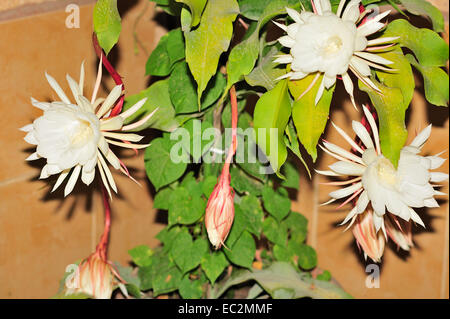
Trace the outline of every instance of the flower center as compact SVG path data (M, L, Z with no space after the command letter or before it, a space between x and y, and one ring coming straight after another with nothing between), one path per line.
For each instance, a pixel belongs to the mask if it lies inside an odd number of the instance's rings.
M87 140L91 139L91 138L93 134L93 129L90 122L86 120L80 119L78 119L78 127L76 131L71 137L71 144L75 147L80 147L86 144Z
M335 55L338 51L339 52L342 47L343 43L342 39L339 36L335 35L328 38L323 49L323 52L324 56L328 56L327 57Z
M381 181L382 181L389 185L395 185L396 183L396 171L394 167L391 162L387 159L383 157L380 157L377 161L376 165L376 169L379 177Z

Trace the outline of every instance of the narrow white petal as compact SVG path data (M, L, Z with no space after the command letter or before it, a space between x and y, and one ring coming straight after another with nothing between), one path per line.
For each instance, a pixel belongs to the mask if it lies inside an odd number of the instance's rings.
M374 150L375 148L375 147L371 138L366 128L361 123L356 121L352 121L352 127L355 132L362 142L363 142L367 149L373 148Z
M430 160L430 169L436 169L440 167L446 160L445 158L442 158L438 156L427 156L426 158Z
M360 182L358 182L353 185L334 191L329 193L329 196L333 198L338 199L346 197L352 194L358 190L362 187L362 183Z
M364 190L360 195L358 199L355 207L356 207L358 214L364 212L368 205L369 201L368 195L367 191Z
M79 81L80 95L83 95L84 87L85 71L84 64L85 62L83 61L80 68L80 77Z
M79 98L82 94L79 87L78 83L71 77L67 73L66 78L66 79L68 83L71 90L73 96L78 105L80 105Z
M354 52L355 55L367 60L380 64L388 65L393 64L393 62L382 57L378 55L373 53L363 52Z
M122 85L118 85L113 88L113 89L109 94L99 109L96 114L98 118L100 118L108 112L114 105L114 104L122 94Z
M53 192L60 186L67 176L69 174L70 170L71 169L67 169L63 171L62 171L57 180L54 186L51 191L52 192Z
M322 175L327 176L341 176L341 175L329 170L316 170L315 168L315 172Z
M106 158L111 165L117 170L121 169L120 168L120 161L116 155L110 150L106 156Z
M380 142L379 137L378 126L377 128L376 122L372 114L367 107L363 105L363 110L367 120L368 120L369 124L371 128L372 134L374 138L376 147L376 150L378 154L381 154Z
M342 19L345 21L350 21L354 23L357 21L360 15L359 6L359 0L355 1L351 1L347 6L344 11L342 15Z
M159 107L153 111L140 120L134 123L129 124L122 127L121 130L124 131L134 130L140 128L146 124L153 116L159 109Z
M141 149L148 147L151 144L139 144L125 143L114 141L115 140L106 139L108 143L115 145L120 146L124 148Z
M24 138L25 141L30 144L34 145L38 145L38 142L35 136L34 131L30 131Z
M352 207L354 208L347 214L345 218L339 225L343 225L345 224L351 219L358 214L356 207Z
M82 175L81 173L81 178L82 182L86 184L86 185L90 185L94 179L95 175L95 169L94 169L90 171L85 170L83 166Z
M33 153L26 158L26 161L30 161L40 159L38 158L42 158L36 153L38 152L35 152Z
M423 130L418 134L410 144L412 146L419 148L421 148L423 145L428 139L431 133L432 125L430 124Z
M425 207L435 208L440 206L439 205L435 199L433 198L427 198L429 199L425 199L424 202Z
M300 13L293 9L286 7L286 10L288 14L295 22L299 23L303 23L303 22L300 16Z
M110 170L102 155L98 156L100 162L106 175L108 181L112 189L117 193L117 187L115 183L114 179Z
M283 36L278 39L278 41L285 47L292 48L296 43L295 39L290 38L292 37L287 36Z
M315 98L315 105L317 105L323 94L325 88L324 83L325 76L323 77L318 90Z
M346 133L333 122L331 120L331 123L341 136L355 149L360 153L363 154L364 152L354 141L354 140L349 137Z
M52 88L63 102L67 104L71 104L70 100L68 98L55 79L51 76L45 72L45 77L46 75L47 80Z
M425 228L425 226L419 215L411 208L409 208L410 210L411 218L412 220L420 225Z
M106 132L101 133L106 137L108 137L116 139L129 141L134 142L138 142L142 140L143 136L138 135L136 134L128 133L124 133Z
M342 156L355 162L357 162L361 164L363 164L363 163L362 159L354 154L349 152L334 144L328 142L324 142L324 146L330 150L330 151Z
M347 0L340 0L338 8L336 12L336 15L339 17L341 17L341 14L345 4Z
M333 164L329 166L330 169L335 172L339 174L346 175L350 175L359 176L363 175L364 171L365 171L366 167L359 164L340 161L340 162L333 163Z
M291 55L287 54L285 55L281 55L277 56L277 58L273 61L274 63L285 64L292 63L293 59L293 57Z
M440 172L430 172L430 181L433 182L440 182L448 180L449 176L448 174Z
M33 124L28 124L24 126L19 129L20 130L24 132L28 132L27 133L33 130Z
M79 165L77 165L73 170L66 185L64 192L64 197L71 193L77 181L81 170L81 166Z
M349 75L348 76L348 72L342 74L342 78L344 85L345 88L351 99L351 101L355 109L356 109L356 106L353 93L354 88L353 83Z
M108 181L103 170L102 164L101 163L99 159L101 156L102 155L98 156L97 166L98 166L100 174L103 184L105 187L111 199L112 199L112 195L110 189Z
M32 105L44 111L48 109L51 105L51 103L44 102L40 102L33 98L31 98L31 101Z
M100 129L103 131L111 131L120 130L123 126L123 118L120 116L116 116L111 118L105 119L101 119L100 122Z
M368 46L377 45L387 43L391 43L399 39L401 37L381 37L379 38L373 39L368 41Z
M143 98L145 99L142 99L136 103L131 107L127 110L121 113L120 115L124 120L128 118L128 117L132 115L136 112L147 102L147 98Z
M371 71L369 66L366 61L366 60L360 58L356 56L352 56L350 62L354 68L358 70L358 72L364 76L369 76L371 75Z
M275 25L282 29L282 30L287 31L287 26L283 24L281 24L275 21L272 21Z

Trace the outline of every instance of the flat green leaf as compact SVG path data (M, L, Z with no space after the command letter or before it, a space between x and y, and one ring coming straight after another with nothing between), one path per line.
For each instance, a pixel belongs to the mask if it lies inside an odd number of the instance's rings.
M285 228L281 226L277 220L271 217L268 217L264 220L263 225L263 232L269 241L275 244L282 246L286 245L287 239L287 233Z
M253 194L251 195L259 196L264 185L258 180L250 176L245 172L241 169L234 165L233 165L230 171L231 179L231 185L235 191L241 194L246 193Z
M280 169L287 157L287 151L283 136L291 114L291 103L287 87L287 80L281 80L273 89L263 94L257 102L254 111L254 126L258 144L267 156L274 171L278 174Z
M96 34L100 45L104 50L107 55L112 48L118 41L121 30L121 19L117 7L117 0L98 0L94 6L93 17L94 31Z
M201 197L193 196L185 187L178 187L172 194L170 198L169 211L169 225L180 224L192 224L199 220L203 215L205 211L206 205L205 201Z
M239 206L246 220L247 230L252 233L259 238L262 227L263 220L264 214L258 198L252 195L248 195L241 198L241 203L240 201ZM234 205L237 206L239 205Z
M250 233L245 230L239 238L229 250L225 249L224 252L227 257L233 264L247 268L251 268L255 256L256 248L255 241Z
M151 265L152 261L153 250L149 247L146 245L139 245L129 250L128 252L132 259L135 264L140 267L143 267Z
M145 151L144 159L146 172L148 177L157 191L163 186L170 184L182 176L187 167L187 161L182 161L176 164L171 158L171 153L172 146L176 143L170 139L169 135L165 135L161 138L154 139L149 147Z
M231 51L228 60L227 68L228 80L227 88L230 88L233 84L237 82L244 76L249 74L253 69L259 54L259 32L265 24L277 15L286 14L286 7L288 4L288 0L272 0L265 6L264 10L259 17L258 23L255 29L248 38L236 45Z
M283 220L282 223L283 226L290 230L290 238L299 243L301 243L305 241L307 234L307 227L308 221L302 214L295 212L290 212L286 219Z
M298 190L299 189L300 181L300 175L298 171L298 168L289 162L286 162L282 169L282 173L287 178L281 182L281 185L285 187L294 189Z
M192 119L194 120L190 120L183 125L182 129L187 131L189 134L189 139L183 139L181 142L182 147L188 154L192 156L193 160L197 163L200 159L208 150L212 145L214 141L214 136L212 135L203 137L204 131L213 127L211 123L205 120L201 121L197 119Z
M331 279L331 274L328 270L324 270L321 274L317 275L317 280L328 281L332 280Z
M274 62L276 55L280 53L276 47L272 47L268 53L262 58L260 60L253 70L249 74L245 76L245 79L248 84L252 86L259 86L263 87L267 90L270 90L274 88L276 84L275 80L286 73L286 69L279 64Z
M273 248L273 252L274 256L277 261L281 261L294 263L295 259L294 258L295 256L293 252L287 248L285 244L281 245L276 244Z
M139 267L138 272L138 277L140 281L140 286L139 286L142 291L146 291L152 289L153 286L152 281L152 266L147 266L145 267Z
M159 254L157 257L155 254L154 262L151 267L152 287L154 296L171 292L178 289L182 276L182 274L179 270L177 266L170 260L168 256L164 254Z
M380 83L375 80L373 80L377 87L381 90L381 94L368 87L359 80L359 86L361 90L367 92L377 112L379 120L379 130L380 142L383 155L391 161L396 168L397 165L401 149L404 145L407 137L407 131L405 125L405 111L407 106L404 105L404 100L402 92L399 88L389 88Z
M240 207L241 206L235 205L235 215L231 229L227 238L225 242L225 246L228 247L232 247L236 241L242 234L242 232L246 229L247 225L247 220L244 215Z
M233 30L232 23L239 12L239 8L236 0L209 0L203 13L200 25L197 29L185 32L186 48L186 60L193 76L197 83L198 103L200 108L200 99L210 79L216 72L219 59L221 54L228 50Z
M429 2L425 0L399 0L401 4L405 7L406 10L412 14L417 15L426 15L431 19L433 26L434 31L439 32L444 32L444 19L443 15L439 9L434 6Z
M153 208L164 210L168 210L169 208L169 199L173 190L174 189L168 188L164 188L157 192L157 193L154 198L153 203Z
M203 193L206 197L206 198L210 198L209 197L212 192L214 188L217 183L218 179L216 176L210 175L208 176L206 176L204 181L202 185L202 189Z
M311 178L311 172L300 151L300 147L298 139L298 136L294 127L293 120L290 120L286 128L284 139L287 147L294 153L301 162L305 168L308 174L309 178Z
M283 218L287 216L290 210L291 202L289 198L285 192L285 194L279 193L286 190L282 188L276 191L269 186L265 186L262 192L262 196L264 205L264 207L272 216L276 218L276 220L280 222Z
M275 262L267 268L260 270L252 270L254 271L244 270L235 272L226 282L218 284L211 292L211 298L218 298L222 295L231 287L252 280L256 281L273 299L281 294L275 292L280 290L287 291L289 290L294 291L290 298L302 298L307 297L319 299L335 299L352 298L341 288L332 282L317 280L311 278L303 273L299 273L290 263L284 262Z
M182 231L175 238L170 253L178 267L180 268L183 274L197 267L200 263L203 257L208 251L208 244L206 240L202 238L200 238L193 242L192 236L186 231Z
M201 281L199 280L195 280L191 281L189 278L189 275L185 275L185 276L180 283L179 290L179 292L182 298L187 299L197 299L201 298L203 294L203 290Z
M421 66L417 61L412 55L409 54L405 56L411 64L422 74L424 80L424 84L425 96L428 102L435 105L442 106L447 106L449 99L449 77L447 73L442 69L438 67L431 67Z
M182 115L176 116L174 107L170 99L169 90L169 80L165 79L156 82L146 89L135 95L129 96L125 99L124 111L128 109L142 99L147 98L145 104L134 114L129 117L125 122L127 124L135 122L156 110L157 110L153 115L150 120L135 129L137 131L148 128L152 128L168 132L175 130L178 126L186 121L189 117Z
M315 98L321 82L323 75L318 78L316 84L303 96L298 101L298 99L306 90L312 82L316 74L312 74L300 80L289 81L289 89L295 101L293 102L292 115L293 121L300 141L312 158L314 162L317 158L317 144L326 126L327 122L332 98L335 86L331 87L329 90L325 89L321 98L315 106Z
M190 9L191 11L192 19L191 26L193 27L199 24L203 10L206 4L207 0L176 0L177 2L181 2L186 4Z
M222 274L225 269L229 264L229 263L222 251L214 251L204 256L201 262L202 269L203 269L207 277L213 286L218 277Z
M179 16L182 9L182 4L180 3L178 3L174 0L151 0L149 1L155 2L158 6L159 7L167 13L173 16Z
M403 19L398 19L388 24L383 36L387 37L394 36L400 37L397 41L404 47L411 49L417 58L420 64L424 66L445 66L449 56L449 48L445 41L434 31L424 28L417 28L413 26L407 21Z
M296 254L298 257L298 262L297 260L299 267L300 267L305 270L309 270L317 266L317 255L315 250L310 246L303 244L301 244L296 252Z

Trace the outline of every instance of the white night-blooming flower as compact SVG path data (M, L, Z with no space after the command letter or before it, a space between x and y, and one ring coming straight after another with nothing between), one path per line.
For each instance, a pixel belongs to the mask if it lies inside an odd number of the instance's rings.
M275 24L287 32L287 35L280 37L279 42L290 49L290 54L278 56L275 62L285 64L290 64L291 71L279 78L289 78L293 80L301 79L310 74L316 74L314 80L307 91L314 86L320 75L324 75L315 99L316 105L321 97L325 88L328 89L335 84L337 75L342 78L345 88L351 98L353 105L355 105L353 94L353 84L348 72L349 68L364 84L379 92L376 85L370 80L371 68L389 71L394 71L384 66L393 63L377 54L370 52L391 46L391 42L397 39L397 37L387 37L368 40L367 37L377 32L384 27L384 23L379 22L391 12L389 11L384 12L372 18L363 19L369 11L359 13L360 0L351 0L348 4L346 0L341 0L336 14L332 12L329 0L312 0L314 12L304 11L300 13L290 8L286 8L287 12L295 22L287 26L275 22Z
M338 146L328 142L324 142L321 148L339 161L329 166L330 170L317 172L323 175L332 176L356 176L356 178L341 182L331 182L330 185L350 185L329 194L332 199L325 204L331 203L336 200L348 197L344 204L355 198L356 204L346 217L342 224L346 223L351 220L351 226L357 215L363 213L370 203L373 209L373 222L377 232L381 228L385 234L384 215L388 212L408 222L411 220L425 227L421 219L414 209L424 207L439 207L433 196L445 194L434 189L437 185L429 184L441 182L448 179L448 174L430 171L438 168L446 161L438 155L425 157L418 155L422 147L429 137L431 132L431 124L417 135L410 145L403 147L401 151L397 169L392 164L381 152L377 125L369 110L363 106L364 113L370 125L374 137L373 141L364 125L356 121L351 122L353 129L365 147L360 147L340 128L333 124L339 133L360 155L356 155L347 151Z
M109 117L111 110L122 94L122 85L117 85L106 98L97 98L97 94L100 84L102 74L100 61L96 84L90 101L83 96L84 78L84 64L81 65L80 78L78 83L68 75L66 77L76 103L71 102L54 78L47 74L46 78L60 100L49 103L31 99L32 105L44 111L43 115L38 118L32 123L21 128L22 131L26 132L25 141L36 146L36 152L30 155L26 160L36 160L44 157L48 162L42 169L40 176L41 180L47 178L51 175L60 174L52 190L56 190L68 176L69 177L63 194L67 196L73 189L80 174L83 182L88 185L93 181L95 174L95 168L98 167L101 178L111 197L110 187L117 193L117 188L107 162L116 169L131 177L126 168L110 148L109 144L135 149L146 148L147 144L143 145L133 144L129 142L139 142L143 137L138 135L124 132L135 129L148 121L154 112L137 122L125 126L123 122L145 104L146 99L141 100L125 112L113 117Z

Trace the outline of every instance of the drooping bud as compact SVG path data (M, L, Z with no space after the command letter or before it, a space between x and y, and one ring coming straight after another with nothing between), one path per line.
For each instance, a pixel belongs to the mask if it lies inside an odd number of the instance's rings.
M229 174L221 174L220 178L208 200L205 216L205 224L207 231L209 240L216 250L218 249L224 244L233 223L234 215L234 191L230 185L230 178Z
M118 282L116 279L118 276L112 265L101 257L101 254L97 251L89 256L89 257L80 263L75 272L66 282L66 295L82 293L91 296L96 299L110 299L115 286Z
M414 245L412 241L412 231L411 229L412 223L399 219L395 216L389 213L389 218L385 218L385 225L387 234L397 245L399 247L408 252Z
M356 218L355 224L352 231L357 241L358 247L362 248L364 252L365 257L369 256L374 262L380 262L384 251L385 243L385 239L382 232L376 232L373 222L373 211L369 209L363 214L359 214Z

